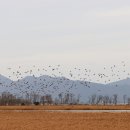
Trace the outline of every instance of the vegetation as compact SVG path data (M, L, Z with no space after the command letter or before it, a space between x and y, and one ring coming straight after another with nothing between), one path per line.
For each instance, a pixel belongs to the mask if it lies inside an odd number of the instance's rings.
M31 94L25 93L27 94L21 97L14 95L8 92L3 92L0 96L0 106L5 106L22 105L20 106L29 105L76 105L80 104L80 95L77 96L77 98L74 94L70 93L64 94L60 93L57 98L53 99L51 95L47 94L45 95L41 95L34 93L29 93ZM89 105L119 105L118 102L118 95L116 94L110 97L111 96L105 96L99 95L93 94L95 95L90 96L88 101L86 101L88 106ZM126 98L128 97L125 95L123 97L124 105L128 104L129 106L130 102L130 98Z
M48 112L7 112L3 111L5 112L0 112L0 129L3 130L53 130L51 129L56 130L129 130L130 126L130 113L74 113Z

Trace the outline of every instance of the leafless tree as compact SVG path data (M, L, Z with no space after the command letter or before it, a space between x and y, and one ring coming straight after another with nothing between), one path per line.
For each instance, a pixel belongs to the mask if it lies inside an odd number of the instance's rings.
M130 105L130 98L126 99L128 100L128 105Z
M96 104L99 105L97 104L102 104L102 101L103 97L104 96L101 95L97 96L97 99Z
M126 101L127 95L123 95L124 104L126 104Z
M92 94L90 98L89 99L89 103L93 105L96 104L96 97L97 97L95 93L93 96Z
M115 94L113 96L113 104L116 105L117 105L117 102L118 96L119 95Z
M63 96L61 92L59 95L58 95L60 100L60 104L62 104L62 102Z

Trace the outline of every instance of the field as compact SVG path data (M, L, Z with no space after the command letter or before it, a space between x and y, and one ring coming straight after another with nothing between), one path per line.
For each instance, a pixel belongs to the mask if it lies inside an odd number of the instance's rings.
M0 110L130 110L130 105L116 105L118 106L110 105L106 106L100 105L96 106L88 105L62 105L58 106L0 106Z
M60 112L48 112L43 110L129 110L130 110L130 106L126 105L126 106L121 105L115 106L99 106L79 105L73 105L71 106L0 106L0 130L129 130L130 128L130 113L125 113L127 112L121 113L109 113L104 112L100 113L82 113ZM41 110L43 111L35 111L37 110ZM36 110L34 111L29 111L31 110ZM21 110L26 110L24 111Z
M24 112L6 111L1 111L0 114L0 130L129 130L130 128L130 113L70 113L50 112Z

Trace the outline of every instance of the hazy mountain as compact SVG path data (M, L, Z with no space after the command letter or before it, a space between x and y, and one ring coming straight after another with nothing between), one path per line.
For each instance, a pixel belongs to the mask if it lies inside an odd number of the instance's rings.
M51 77L46 75L38 77L30 76L29 76L17 81L13 81L1 75L0 76L0 92L2 92L7 91L11 93L16 94L19 96L25 95L27 93L32 93L34 92L42 95L46 94L50 94L54 97L58 97L58 94L63 93L63 94L68 93L72 93L76 96L80 95L81 97L81 101L86 102L87 102L89 97L94 94L99 95L104 95L113 96L111 95L116 94L118 95L118 99L122 102L123 100L122 96L126 94L129 98L130 94L130 79L126 79L108 84L104 85L105 84L101 84L83 81L77 80L70 80L64 77Z
M129 78L122 80L108 84L106 86L106 94L110 95L117 94L119 98L120 101L124 100L123 99L123 95L127 95L127 97L130 97L130 78Z
M5 77L2 75L0 75L0 92L11 90L10 89L9 85L11 84L12 80L10 80L10 79Z

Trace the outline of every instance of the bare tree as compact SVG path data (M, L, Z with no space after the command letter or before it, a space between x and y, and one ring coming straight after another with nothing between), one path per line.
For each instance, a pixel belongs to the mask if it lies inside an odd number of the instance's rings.
M52 96L50 95L46 95L46 99L48 103L48 104L52 104L53 103Z
M61 92L59 95L58 95L61 102L59 103L63 104L62 103L63 96Z
M130 105L130 98L126 99L128 100L128 105Z
M95 93L93 96L92 94L90 98L89 99L89 103L93 105L96 104L96 97L97 97Z
M41 102L44 106L45 102L45 96L41 96L40 100L40 104Z
M102 101L103 97L104 96L101 95L97 96L97 99L96 104L99 105L97 104L102 104Z
M70 94L68 92L66 95L65 93L64 100L64 104L69 104L70 96Z
M123 95L124 104L126 104L126 101L127 95Z
M119 95L115 94L113 96L113 104L116 105L117 105L117 100L118 96Z

